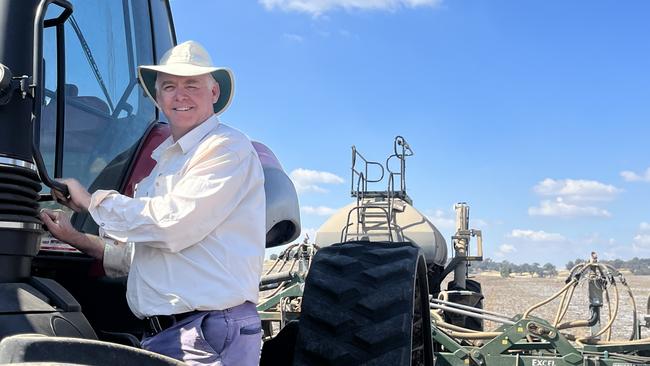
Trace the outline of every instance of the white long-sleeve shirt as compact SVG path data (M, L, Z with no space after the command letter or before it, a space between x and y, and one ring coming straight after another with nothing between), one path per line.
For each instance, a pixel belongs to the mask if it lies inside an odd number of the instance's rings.
M105 235L127 245L105 245L104 266L114 274L128 272L127 299L131 309L137 317L174 314L195 310L221 310L249 301L257 303L259 281L262 271L265 242L265 203L263 171L258 157L248 138L240 132L219 122L214 115L175 142L170 137L152 152L152 158L158 162L150 175L138 184L134 199L112 191L99 190L92 195L89 212Z

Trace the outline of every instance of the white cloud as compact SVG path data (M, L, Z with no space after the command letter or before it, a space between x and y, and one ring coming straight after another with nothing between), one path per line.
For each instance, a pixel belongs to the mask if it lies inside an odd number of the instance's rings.
M295 186L298 193L309 192L323 193L328 191L321 187L320 184L341 184L345 181L340 177L332 173L321 171L312 170L299 168L294 170L289 174Z
M506 254L515 252L517 251L515 247L513 245L507 244L503 244L499 246L499 252Z
M454 232L456 228L456 214L454 208L446 211L439 209L434 210L427 210L425 215L439 230L443 231L447 231ZM470 216L470 228L477 229L484 229L489 226L488 222L482 219L472 219Z
M512 238L522 239L535 242L561 242L566 240L566 238L560 234L556 233L548 233L544 231L523 230L519 229L514 229L508 236Z
M337 211L336 209L324 206L316 206L318 207L310 206L302 206L300 210L306 214L308 214L322 216L328 216L333 214Z
M494 255L497 259L498 258L502 259L506 257L510 254L517 252L517 250L515 246L510 244L501 244L498 248Z
M632 182L642 181L643 182L650 182L650 167L646 169L645 173L641 174L638 174L634 172L630 171L622 171L620 174L623 178L625 181Z
M595 202L610 201L614 199L617 194L622 190L614 186L591 180L578 180L570 179L558 180L547 178L534 186L534 190L538 195L547 196L561 197L564 201L576 203L577 202Z
M431 7L439 4L443 0L259 0L259 3L263 5L267 10L279 9L285 11L293 11L311 14L314 16L319 16L329 11L340 9L348 10L384 10L393 11L400 8L412 8L428 6Z
M609 211L597 207L587 206L582 206L566 203L561 198L557 198L555 202L548 200L541 201L539 207L530 207L527 213L531 216L541 216L564 217L581 217L585 216L590 217L612 217Z
M442 209L438 209L433 212L428 212L427 217L439 230L450 231L454 231L456 227L455 216L452 216L451 213L446 213Z
M305 39L301 36L296 34L285 33L283 35L285 39L296 42L301 42Z
M641 222L639 226L639 230L632 240L632 250L636 256L641 256L645 257L650 256L650 223L645 222Z
M650 249L650 234L637 234L633 239L633 249L638 250L646 250Z

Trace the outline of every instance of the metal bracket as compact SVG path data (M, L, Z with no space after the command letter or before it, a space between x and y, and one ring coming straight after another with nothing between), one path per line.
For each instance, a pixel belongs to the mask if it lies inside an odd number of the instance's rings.
M23 75L21 76L13 77L12 79L17 81L19 85L18 84L18 88L20 91L22 99L26 99L27 95L31 96L33 98L34 96L32 92L32 90L37 86L32 82L33 78L31 76Z

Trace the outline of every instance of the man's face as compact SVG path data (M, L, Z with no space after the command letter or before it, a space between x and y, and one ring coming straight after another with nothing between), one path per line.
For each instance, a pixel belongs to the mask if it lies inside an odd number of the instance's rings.
M172 126L172 132L177 131L176 135L176 139L180 138L186 133L203 122L213 114L213 104L218 100L219 94L219 87L210 74L206 74L197 76L178 76L162 73L158 73L156 84L156 99L163 112L167 117Z

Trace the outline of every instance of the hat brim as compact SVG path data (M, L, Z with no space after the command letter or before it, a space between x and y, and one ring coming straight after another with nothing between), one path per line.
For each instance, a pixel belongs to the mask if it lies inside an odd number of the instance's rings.
M223 67L207 67L183 64L173 64L169 65L138 66L138 77L145 92L152 100L156 106L160 109L156 99L155 81L159 72L180 76L196 76L210 73L218 83L220 92L218 100L213 105L214 114L220 115L231 103L234 92L234 78L231 70Z

